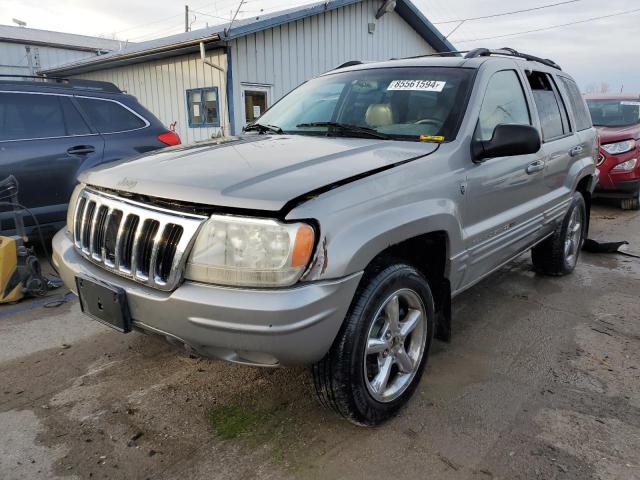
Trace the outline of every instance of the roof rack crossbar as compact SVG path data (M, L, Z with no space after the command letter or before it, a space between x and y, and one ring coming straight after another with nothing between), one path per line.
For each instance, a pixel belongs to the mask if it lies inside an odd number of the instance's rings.
M352 66L363 64L365 62L358 60L351 60L346 62L334 68L333 70L336 70L349 67Z
M13 78L18 79L37 81L50 84L53 86L57 86L75 88L84 90L104 92L105 93L124 93L116 85L110 82L59 77L55 77L31 75L7 74L0 74L0 81Z
M508 56L525 59L525 60L538 62L550 67L560 70L562 70L558 64L552 60L539 57L519 52L514 49L508 47L504 47L500 49L477 48L470 51L466 54L464 58L473 58L491 56L491 55Z
M465 50L461 51L449 51L437 52L406 57L396 57L389 59L393 61L396 60L407 60L428 57L457 56L460 54L467 53L469 50Z

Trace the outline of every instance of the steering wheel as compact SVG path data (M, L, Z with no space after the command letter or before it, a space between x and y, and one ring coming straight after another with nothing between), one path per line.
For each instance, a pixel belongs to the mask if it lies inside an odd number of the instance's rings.
M414 122L414 124L425 125L430 125L434 126L438 128L442 126L442 122L439 120L427 118Z

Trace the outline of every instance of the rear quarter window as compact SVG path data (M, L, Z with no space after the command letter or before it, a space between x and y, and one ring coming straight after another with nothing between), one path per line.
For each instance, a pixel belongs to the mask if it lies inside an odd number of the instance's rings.
M592 127L592 120L589 111L577 85L572 79L563 76L559 76L560 84L565 91L565 95L568 99L570 107L574 115L576 126L576 130L581 131Z
M77 100L92 126L101 133L116 133L139 129L146 126L146 122L138 116L117 102L106 100L84 98L80 97Z

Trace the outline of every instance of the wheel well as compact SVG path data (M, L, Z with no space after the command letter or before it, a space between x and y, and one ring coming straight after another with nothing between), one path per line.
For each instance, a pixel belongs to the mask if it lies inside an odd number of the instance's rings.
M576 191L581 193L584 199L586 207L586 225L585 238L587 237L589 230L590 221L590 217L592 198L589 187L593 179L592 175L587 175L580 180L577 185Z
M448 277L449 273L448 256L448 237L446 232L439 231L420 235L390 246L378 254L369 264L365 270L365 279L367 272L374 271L382 266L397 262L399 260L411 265L424 275L428 282L433 294L437 316L435 337L449 342L451 334L451 290Z

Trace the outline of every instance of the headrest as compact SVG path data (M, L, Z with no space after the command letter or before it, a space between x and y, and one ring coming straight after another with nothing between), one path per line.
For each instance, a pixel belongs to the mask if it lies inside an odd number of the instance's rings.
M365 121L369 126L374 127L387 126L393 124L393 116L391 107L389 103L385 103L381 104L371 104L367 109L365 116Z

